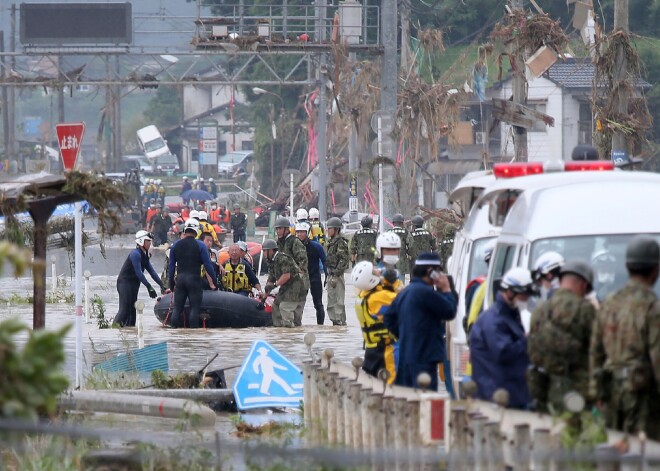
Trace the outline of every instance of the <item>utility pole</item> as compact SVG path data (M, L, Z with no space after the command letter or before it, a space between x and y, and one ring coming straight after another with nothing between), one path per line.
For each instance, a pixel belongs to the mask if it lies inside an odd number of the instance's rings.
M527 87L525 69L526 71L525 60L525 51L521 49L517 39L513 44L515 51L515 58L516 70L513 70L512 90L513 94L513 104L527 105ZM513 126L514 132L514 138L515 160L519 162L526 162L528 159L528 148L527 129L519 126ZM512 10L522 10L524 7L523 0L510 0Z
M398 64L397 44L398 36L398 25L397 0L381 0L381 41L383 48L383 53L381 67L381 78L380 107L383 112L390 113L394 119L396 115L397 108ZM391 217L396 206L396 191L389 191L394 187L395 165L383 166L383 186L388 189L381 211L386 217ZM396 146L392 146L392 154L385 157L395 160Z
M629 88L627 83L629 78L628 67L628 63L625 53L623 44L619 42L616 52L615 58L614 83L615 87L612 91L613 95L613 108L616 113L623 115L628 115ZM629 31L629 0L615 0L614 31L620 30L626 33ZM628 158L628 146L625 134L621 131L615 130L612 136L612 155L623 155Z
M3 143L5 150L5 157L8 157L8 147L10 131L8 114L9 115L7 106L8 102L8 87L2 87L1 96L1 101L3 130ZM6 66L6 62L4 54L0 60L2 67L1 78L2 76L3 82L7 75ZM0 52L5 53L4 30L0 30Z
M357 146L358 138L354 119L350 119L350 131L348 145L348 157L349 172L351 179L357 179L357 173L359 165ZM349 223L355 223L358 219L358 211L354 212L349 209ZM356 55L355 52L349 52L349 63L355 63L356 59Z
M9 130L8 141L5 143L6 147L6 156L9 161L17 160L16 143L15 137L16 129L16 107L15 105L16 87L9 87L8 100L7 104L8 112L8 122ZM10 37L9 46L10 52L14 53L16 46L15 40L16 32L16 11L15 4L12 3L10 21ZM16 64L16 60L13 54L10 59L10 70L15 70Z
M319 87L319 103L317 125L318 123L317 140L317 156L319 172L319 197L318 206L321 221L327 220L327 179L326 156L327 147L326 138L326 119L327 115L326 92L327 54L321 52L319 68L317 72ZM318 5L318 12L317 16L318 20L317 29L318 34L317 38L318 42L323 43L326 38L326 0L319 0ZM291 211L293 214L293 207Z

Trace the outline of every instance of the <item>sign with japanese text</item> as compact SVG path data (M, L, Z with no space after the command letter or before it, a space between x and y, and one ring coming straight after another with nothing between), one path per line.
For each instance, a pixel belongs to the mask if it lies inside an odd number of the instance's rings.
M85 128L84 122L78 123L62 123L56 125L56 130L60 152L62 157L63 165L66 170L71 170L75 167L77 159L79 155Z

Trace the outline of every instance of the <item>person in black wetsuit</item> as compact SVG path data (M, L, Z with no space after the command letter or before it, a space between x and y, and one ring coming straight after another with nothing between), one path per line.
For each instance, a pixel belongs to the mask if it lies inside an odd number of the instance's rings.
M117 279L117 290L119 294L119 310L113 322L121 327L130 326L135 326L136 320L136 315L135 302L137 301L139 289L141 283L146 286L151 298L157 298L157 292L148 281L143 272L146 269L153 279L161 287L161 292L165 292L165 288L155 270L150 262L148 252L153 238L152 234L144 230L141 230L136 233L136 241L137 247L131 251L121 269Z
M198 328L200 319L200 311L202 299L202 286L201 269L203 265L212 280L216 280L216 274L207 248L202 241L196 239L200 231L200 225L196 219L190 218L185 224L183 238L176 242L171 248L168 266L169 282L170 289L174 290L174 308L169 325L176 328L180 326L180 318L183 312L187 298L190 304L190 314L187 327ZM209 283L212 290L217 289L214 283ZM174 278L175 268L177 273L176 284Z

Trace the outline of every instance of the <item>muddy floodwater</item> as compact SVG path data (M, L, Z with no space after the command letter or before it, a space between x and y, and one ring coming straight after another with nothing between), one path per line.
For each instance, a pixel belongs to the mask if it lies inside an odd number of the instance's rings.
M325 348L332 348L336 359L347 362L358 355L362 355L362 337L354 311L356 291L352 286L347 286L346 295L347 327L334 327L326 316L326 325L318 327L311 296L308 295L303 318L303 326L298 328L200 329L164 329L153 313L154 300L150 299L145 288L141 287L139 297L146 305L143 321L145 346L167 341L170 373L198 371L217 353L217 357L208 368L212 370L241 364L254 340L265 340L298 365L310 357L303 340L305 333L311 332L316 335L315 353L319 355ZM116 277L129 252L135 246L131 237L111 239L106 246L107 258L103 258L97 246L86 248L84 270L90 270L90 298L97 294L103 300L107 317L111 322L117 311ZM137 328L99 329L94 319L89 323L83 323L84 368L87 375L94 364L109 358L114 353L137 347ZM6 269L0 283L0 320L18 315L27 325L32 326L32 305L18 301L32 294L32 281L31 277L12 278ZM58 296L74 293L73 271L68 254L63 249L49 252L47 262L47 293L51 293L51 257L55 256L59 281ZM58 302L46 305L46 329L54 329L74 321L74 303ZM65 370L73 385L75 373L75 333L72 327L65 340L66 356ZM168 426L163 426L163 422L140 418L133 422L134 426L151 432L161 430L166 438ZM216 430L228 437L232 427L228 414L219 414ZM159 274L164 265L164 252L155 249L151 261ZM239 368L227 371L227 384L232 385ZM261 276L263 286L266 277Z

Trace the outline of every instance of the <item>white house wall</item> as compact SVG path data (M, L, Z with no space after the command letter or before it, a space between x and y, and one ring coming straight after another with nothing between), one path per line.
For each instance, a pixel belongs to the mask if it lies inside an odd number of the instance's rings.
M528 103L546 103L546 109L545 113L555 119L555 127L545 126L545 132L528 131L528 155L530 161L545 161L561 159L563 155L562 146L562 89L553 82L543 77L540 77L528 83ZM504 124L501 128L502 156L513 158L514 150L511 126ZM507 100L512 97L512 84L510 79L502 84L500 89L494 91L493 96Z
M564 160L570 160L573 148L578 144L579 130L580 104L571 94L565 93L563 97L564 114L563 125L564 136L563 143L563 152Z
M188 119L206 112L213 107L211 105L212 97L211 88L202 86L183 86L183 108L184 120Z

